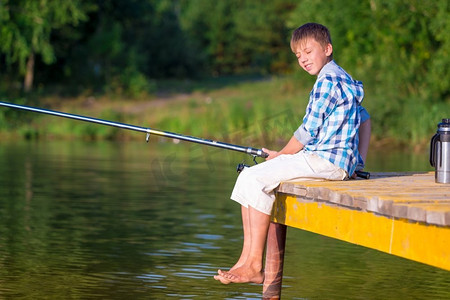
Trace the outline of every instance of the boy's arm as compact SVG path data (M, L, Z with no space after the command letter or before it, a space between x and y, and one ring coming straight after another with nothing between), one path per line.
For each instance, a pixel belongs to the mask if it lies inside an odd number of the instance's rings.
M269 156L265 159L268 160L272 159L282 154L294 154L298 152L303 149L304 145L300 142L299 142L295 136L292 136L292 137L282 150L278 151L279 152L275 151L264 148L262 148L263 151L269 154Z
M371 132L371 121L372 120L368 119L361 123L359 130L359 141L358 150L365 164L369 147Z

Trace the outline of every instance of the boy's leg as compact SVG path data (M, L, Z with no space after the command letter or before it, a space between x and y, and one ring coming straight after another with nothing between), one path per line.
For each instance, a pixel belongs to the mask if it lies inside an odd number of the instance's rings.
M267 235L267 233L270 221L270 215L265 214L251 207L248 208L248 213L250 228L250 234L251 238L250 245L247 257L242 265L238 267L235 267L231 270L227 272L219 271L219 275L217 279L223 283L227 283L231 282L236 283L244 283L248 282L257 283L262 283L264 279L263 270L263 256Z
M231 271L243 265L245 262L250 252L251 240L251 236L249 214L248 208L244 207L246 206L241 206L242 224L243 228L243 232L244 238L243 245L240 257L233 267L228 271ZM228 284L232 282L223 277L219 275L215 275L213 279L221 281L224 284ZM223 271L219 269L217 273L222 275Z
M239 267L243 265L245 262L247 258L250 251L251 241L251 232L250 227L249 212L247 207L241 206L242 223L243 229L243 237L244 235L243 246L241 252L241 254L238 260L235 264L230 270L230 271ZM218 273L222 272L219 268Z
M265 162L243 171L239 176L232 194L231 198L247 208L248 220L243 217L244 226L251 231L244 230L244 236L247 232L247 239L244 238L244 247L247 248L242 250L241 257L235 265L227 272L219 271L215 278L225 284L232 282L238 283L249 282L260 283L263 281L262 266L262 258L270 220L270 216L275 195L273 191L281 181L287 180L307 178L321 178L333 180L343 180L346 176L346 172L314 154L299 153L295 155L284 155Z
M241 206L242 221L244 238L243 245L240 257L236 264L230 269L230 271L238 267L242 266L245 262L250 252L252 237L250 228L250 224L249 209L243 206Z

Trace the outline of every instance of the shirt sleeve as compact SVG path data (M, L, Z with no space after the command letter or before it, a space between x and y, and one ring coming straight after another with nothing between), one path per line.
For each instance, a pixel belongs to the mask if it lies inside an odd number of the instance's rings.
M337 100L333 92L333 80L327 76L324 78L317 82L310 95L310 100L304 117L303 122L300 126L294 133L295 138L304 145L307 145L313 141L318 135L323 126L325 120L335 108Z
M359 111L360 115L361 123L364 122L370 118L370 116L366 109L364 107L360 106L359 107Z

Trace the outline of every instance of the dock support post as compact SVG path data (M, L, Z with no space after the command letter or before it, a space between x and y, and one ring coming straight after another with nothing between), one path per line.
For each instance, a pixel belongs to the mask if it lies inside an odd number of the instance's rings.
M263 300L280 299L281 297L282 279L286 237L287 226L285 225L271 222L269 226L266 251L265 274L263 289Z

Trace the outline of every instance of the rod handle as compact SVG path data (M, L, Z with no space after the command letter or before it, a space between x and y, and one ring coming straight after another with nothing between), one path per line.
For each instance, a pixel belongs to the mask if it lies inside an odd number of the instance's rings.
M369 172L361 171L355 171L355 172L357 176L365 179L369 179L370 178L370 174Z
M248 147L245 152L256 157L268 158L269 154L263 151L261 150L263 149L259 149Z

